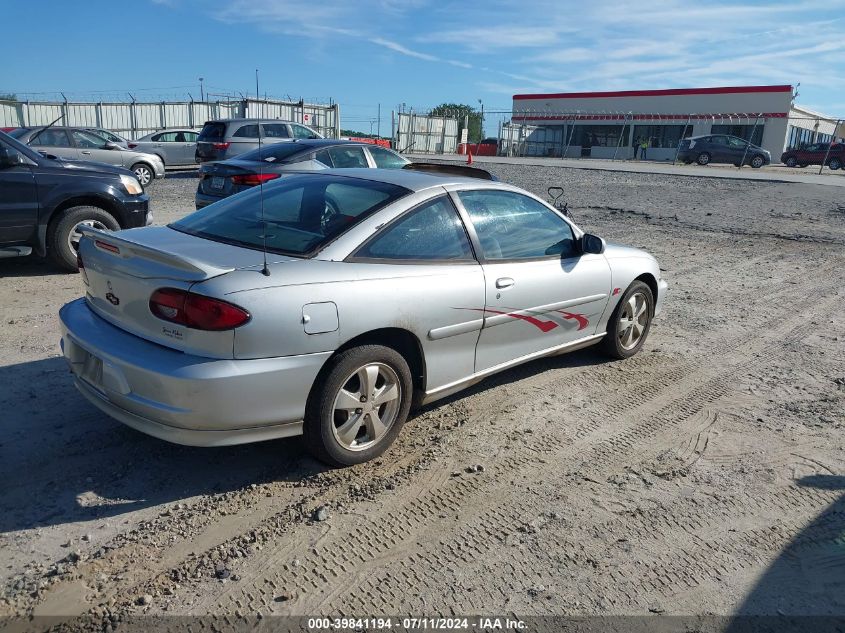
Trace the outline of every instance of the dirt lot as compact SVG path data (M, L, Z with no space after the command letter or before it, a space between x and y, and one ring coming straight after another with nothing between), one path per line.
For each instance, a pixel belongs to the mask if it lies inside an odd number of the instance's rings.
M135 432L101 415L75 392L58 350L57 309L82 293L80 280L33 261L0 260L0 407L0 480L1 614L88 614L112 623L131 614L416 614L475 613L554 614L634 614L845 613L845 496L845 319L842 271L845 264L845 205L840 188L517 166L493 167L502 178L541 193L550 185L564 184L577 223L600 236L646 248L657 256L671 285L669 300L642 353L626 362L609 362L591 350L523 365L419 413L407 424L397 444L375 463L331 472L305 455L299 439L220 449L197 449L170 445ZM150 187L157 223L169 221L192 209L192 174L172 175Z

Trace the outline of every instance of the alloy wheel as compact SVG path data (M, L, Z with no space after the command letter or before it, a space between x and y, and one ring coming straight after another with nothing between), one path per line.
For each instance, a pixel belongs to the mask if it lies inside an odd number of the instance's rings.
M85 226L104 231L111 230L104 224L97 220L84 220L75 225L68 234L68 245L72 251L78 251L79 247L79 242L82 236L82 233L80 227Z
M393 368L383 363L369 363L356 370L345 380L335 399L333 407L334 423L333 431L336 439L346 449L356 451L367 449L379 441L390 429L399 414L402 397L400 380Z
M617 330L620 343L623 349L630 350L637 346L645 333L649 320L649 312L647 298L642 292L637 292L630 297L622 307Z

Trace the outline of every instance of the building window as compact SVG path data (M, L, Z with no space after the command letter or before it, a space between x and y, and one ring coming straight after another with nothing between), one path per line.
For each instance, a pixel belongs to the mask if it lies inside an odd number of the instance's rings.
M789 126L788 143L788 149L797 149L802 148L811 143L814 142L814 130L791 125Z
M670 148L674 149L678 146L681 139L691 136L692 132L692 125L638 125L634 127L634 133L630 143L635 146L644 140L648 141L649 147L656 148Z
M576 146L589 147L607 147L626 146L629 135L630 126L614 125L576 125L573 132L571 144Z
M760 146L762 143L764 124L751 125L713 125L711 129L711 134L723 134L730 135L749 141L753 144Z

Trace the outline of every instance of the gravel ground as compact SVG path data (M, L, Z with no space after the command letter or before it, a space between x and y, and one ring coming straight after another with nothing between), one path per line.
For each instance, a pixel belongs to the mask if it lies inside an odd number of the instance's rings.
M844 204L835 187L503 165L493 165L498 177L541 194L552 185L564 185L576 222L591 233L648 249L658 257L672 288L642 354L623 362L609 362L590 350L520 366L415 414L394 447L374 463L332 472L305 455L299 439L220 449L183 448L143 436L101 415L74 391L58 351L57 309L82 293L78 279L33 260L0 260L1 349L0 506L0 615L89 615L97 625L113 624L134 614L414 614L463 613L668 615L809 613L845 615L845 554L840 543L845 524L845 427ZM150 187L157 223L169 222L193 209L194 174L185 171Z

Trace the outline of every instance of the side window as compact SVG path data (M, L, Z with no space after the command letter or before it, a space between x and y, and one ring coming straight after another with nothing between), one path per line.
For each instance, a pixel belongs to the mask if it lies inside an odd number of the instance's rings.
M406 162L402 157L386 149L377 146L373 146L368 148L378 168L399 169L403 168Z
M355 253L354 257L388 260L474 261L473 254L461 220L447 196L442 196L418 207L387 226L370 241Z
M328 150L323 148L315 153L315 159L331 169L334 165Z
M196 142L198 138L198 133L194 132L184 132L185 141L188 142Z
M41 147L70 147L71 145L66 133L64 130L48 129L37 134L34 138L29 141L30 145Z
M101 148L105 145L106 141L102 138L93 134L77 130L72 130L71 134L77 147L89 149L96 149Z
M168 132L160 134L158 139L155 139L161 142L175 142L177 134L176 132Z
M710 140L711 143L717 145L723 146L727 146L728 145L727 138L723 136L713 136Z
M738 138L729 137L728 139L729 143L732 147L739 148L745 148L746 142Z
M258 138L258 124L242 125L238 130L234 132L233 137L244 138Z
M577 255L572 227L560 216L536 200L514 192L498 190L476 190L459 192L459 197L470 215L481 245L484 257L490 261L550 257L567 257Z
M359 146L339 146L333 147L328 150L335 168L368 168L369 165L364 154L363 148Z
M293 131L293 137L299 139L308 139L314 136L314 132L303 126L294 124L290 124Z
M263 134L268 138L290 138L287 124L262 124ZM257 135L257 129L256 131L256 137Z

